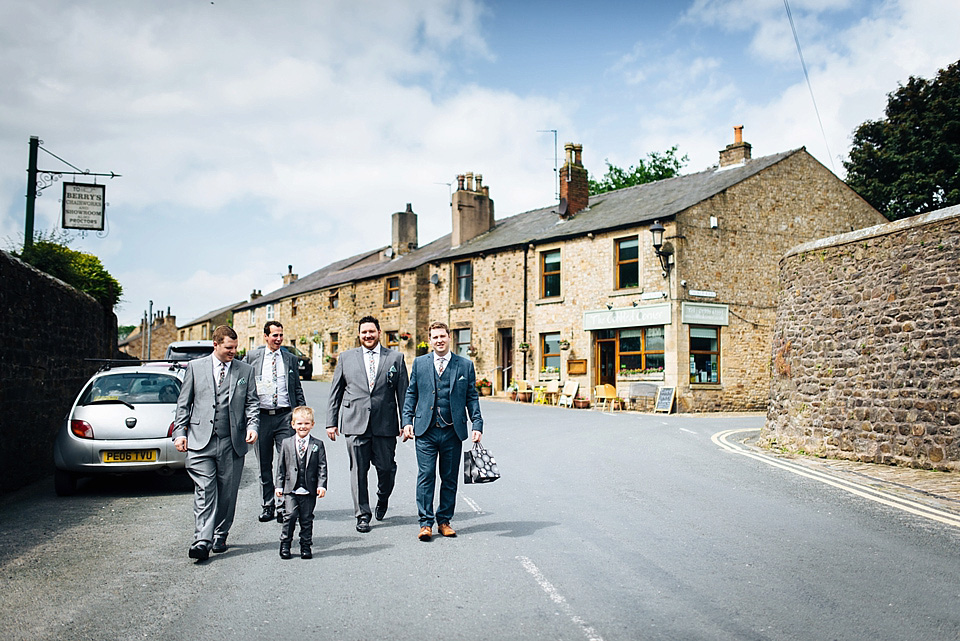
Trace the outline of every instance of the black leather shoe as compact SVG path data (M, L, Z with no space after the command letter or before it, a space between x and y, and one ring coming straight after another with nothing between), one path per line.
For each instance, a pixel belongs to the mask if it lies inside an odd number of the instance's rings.
M369 518L359 517L357 522L356 529L358 532L365 533L370 532L371 529L369 521Z
M279 553L280 559L291 559L290 543L281 543Z
M308 546L301 546L300 553L301 559L312 559L312 549Z
M210 547L208 541L196 541L191 546L188 553L188 556L199 561L203 561L209 559Z
M283 510L277 510L276 513L276 520L279 524L283 522L283 517L284 513Z
M382 499L378 501L375 510L375 518L379 521L383 520L386 514L388 507L388 500Z
M259 518L259 522L268 522L274 520L274 507L270 505L265 505L267 506L263 506L262 512Z
M221 553L225 552L228 548L226 541L226 536L214 536L213 543L211 551L214 553Z

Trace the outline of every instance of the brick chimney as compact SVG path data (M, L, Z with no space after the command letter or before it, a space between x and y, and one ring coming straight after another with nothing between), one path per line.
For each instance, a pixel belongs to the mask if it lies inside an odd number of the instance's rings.
M742 135L743 125L734 126L735 139L734 143L727 145L726 148L720 151L720 167L724 167L745 162L750 160L752 147L749 143L743 142Z
M250 295L250 302L251 302L261 297L262 295L261 291L259 290L253 289Z
M452 196L452 225L451 246L456 247L484 233L493 227L495 223L494 214L494 203L489 196L489 187L482 184L482 174L466 173L457 176L458 187Z
M298 279L298 274L294 274L292 271L292 265L288 265L288 273L283 276L283 285L286 286L294 282Z
M397 212L392 215L392 238L391 247L393 251L393 257L397 257L418 248L418 237L417 214L413 212L411 203L407 203L405 212Z
M581 158L582 148L580 144L567 143L564 145L566 158L563 166L560 171L560 194L561 200L566 199L567 205L565 213L560 216L564 219L568 219L573 217L588 206L589 196L588 172L583 166Z

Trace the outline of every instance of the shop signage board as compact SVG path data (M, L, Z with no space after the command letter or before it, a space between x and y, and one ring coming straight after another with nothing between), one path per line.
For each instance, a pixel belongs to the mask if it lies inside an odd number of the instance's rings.
M681 308L681 322L686 324L703 325L716 325L725 326L729 324L729 310L727 305L717 304L683 302Z
M105 185L74 183L63 183L62 213L62 228L92 231L103 231L105 214Z
M651 305L644 305L606 310L589 310L584 312L583 319L584 330L590 331L616 328L667 325L671 324L671 307L669 303Z

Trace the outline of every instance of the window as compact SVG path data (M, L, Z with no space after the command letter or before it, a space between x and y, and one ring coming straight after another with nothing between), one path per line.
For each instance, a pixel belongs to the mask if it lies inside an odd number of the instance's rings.
M266 309L266 320L268 321L275 320L274 308L274 304L267 304Z
M253 350L255 347L255 339L252 335L249 339L248 346L249 344L248 350Z
M399 305L400 301L400 278L396 276L387 278L385 282L386 287L385 298L385 306L392 306Z
M690 383L719 383L719 364L720 352L719 327L706 327L690 326L689 330L690 348Z
M337 355L339 350L338 332L330 332L329 337L330 351L331 355Z
M257 324L257 308L254 308L249 311L249 320L250 318L249 326L254 328Z
M620 239L616 241L616 289L635 288L639 286L639 262L638 239L635 237L630 238Z
M385 331L385 346L392 349L397 349L399 346L399 333L397 329L392 331Z
M295 297L291 299L291 317L295 317L297 315L297 311L298 299Z
M205 324L201 326L201 339L205 340L208 339L208 333L209 325Z
M664 328L660 326L652 327L618 330L618 372L623 375L662 372L664 367Z
M329 291L328 305L329 309L337 309L339 306L339 288L334 288Z
M471 345L471 328L462 328L453 330L453 344L454 352L458 355L467 358L471 357L469 356L468 351Z
M561 259L560 250L558 249L541 253L541 298L558 297L561 295L561 282L560 275Z
M561 363L560 354L560 332L549 333L541 334L541 372L559 372Z
M472 265L471 261L454 262L454 273L456 286L455 293L455 303L465 303L473 301L473 280Z

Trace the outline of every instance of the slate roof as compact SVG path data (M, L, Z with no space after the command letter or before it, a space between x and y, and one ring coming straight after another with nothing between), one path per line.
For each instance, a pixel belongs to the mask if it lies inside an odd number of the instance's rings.
M240 301L210 312L202 316L187 323L178 326L178 330L189 326L208 321L223 313L230 311L247 302L245 301Z
M665 220L714 196L805 149L800 148L721 168L715 166L703 171L609 192L590 197L587 209L579 212L571 219L562 222L556 213L556 204L514 215L497 221L492 229L452 249L450 233L393 260L365 262L381 253L386 247L375 249L331 264L255 300L237 307L235 311L252 308L301 294L361 280L389 275L411 270L431 261L445 260L520 247L532 242L541 243L651 223L656 219Z

